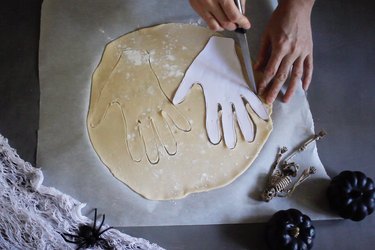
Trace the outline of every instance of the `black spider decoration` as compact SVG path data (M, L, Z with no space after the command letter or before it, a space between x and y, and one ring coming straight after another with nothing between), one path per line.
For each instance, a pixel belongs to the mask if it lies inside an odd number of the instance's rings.
M78 234L76 235L65 233L62 234L62 236L66 242L73 243L78 245L77 250L80 249L98 246L102 247L104 249L112 249L109 244L105 239L100 237L103 233L113 228L114 227L109 227L106 229L102 231L100 231L104 223L105 217L104 213L99 227L98 228L96 227L97 217L97 210L95 207L94 212L95 212L94 217L94 222L92 226L87 224L80 225L78 229ZM66 237L70 237L70 239L68 238Z

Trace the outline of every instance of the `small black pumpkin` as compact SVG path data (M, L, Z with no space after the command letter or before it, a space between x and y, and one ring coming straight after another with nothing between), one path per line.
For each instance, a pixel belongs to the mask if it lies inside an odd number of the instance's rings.
M331 208L338 213L341 217L355 221L359 221L363 219L374 211L375 203L375 189L373 180L365 175L364 173L357 171L344 171L333 178L327 190L327 195L329 202Z
M271 250L306 250L311 249L313 245L313 241L315 237L315 229L312 223L310 218L296 209L290 209L286 210L281 210L275 213L267 223L266 236L267 244Z

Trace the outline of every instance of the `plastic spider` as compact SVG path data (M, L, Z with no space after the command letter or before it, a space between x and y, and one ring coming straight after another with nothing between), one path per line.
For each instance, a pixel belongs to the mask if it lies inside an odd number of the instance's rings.
M104 223L105 217L104 213L99 227L98 228L96 227L97 217L97 210L95 207L94 211L95 213L94 218L94 222L92 226L90 225L84 224L79 226L78 233L77 235L70 234L66 233L63 233L62 236L66 242L73 243L78 245L77 250L80 249L86 248L93 247L96 245L101 247L105 249L112 249L109 245L107 241L103 238L100 237L103 233L113 228L114 227L109 227L106 229L102 231L100 231ZM70 237L70 239L66 238L66 236Z

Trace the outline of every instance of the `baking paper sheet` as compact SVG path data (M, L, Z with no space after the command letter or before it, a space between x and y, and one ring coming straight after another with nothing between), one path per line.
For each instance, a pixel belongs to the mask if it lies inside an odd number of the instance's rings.
M46 185L55 187L79 200L88 204L87 209L96 207L101 212L106 214L106 222L113 226L141 226L217 224L259 222L267 220L277 210L293 207L301 210L314 219L327 219L334 218L328 212L324 194L329 179L319 159L315 145L294 159L305 167L314 166L318 169L317 174L296 190L295 194L289 199L276 198L269 203L259 201L259 195L264 186L265 178L275 157L278 147L283 146L294 148L309 136L313 135L314 126L306 96L302 89L298 89L296 95L289 104L275 102L273 112L274 130L259 156L250 168L230 185L213 191L190 195L182 200L170 201L151 201L143 198L112 176L108 169L102 164L91 145L86 128L86 119L88 108L92 74L100 60L104 47L109 41L138 28L169 22L197 22L198 18L189 5L188 1L164 0L108 1L44 0L42 11L40 50L40 85L41 89L40 126L38 144L37 165L43 169ZM248 10L254 27L249 36L252 55L256 55L259 44L260 35L275 3L266 1L256 1Z

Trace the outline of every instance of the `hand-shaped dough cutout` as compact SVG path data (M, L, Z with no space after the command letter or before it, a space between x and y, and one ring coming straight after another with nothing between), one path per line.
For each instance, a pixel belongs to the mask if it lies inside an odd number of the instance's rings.
M219 127L219 109L221 109L221 118L224 141L228 148L234 148L237 142L234 122L235 114L241 131L246 141L250 142L254 140L255 136L255 129L253 121L250 118L245 106L247 102L258 116L264 120L268 119L268 112L259 99L248 87L242 72L241 65L236 53L233 39L213 36L210 39L205 47L195 59L186 72L184 77L177 90L173 99L173 103L177 104L182 102L192 86L198 83L202 88L205 99L206 111L206 128L209 139L213 144L218 144L221 139L221 135Z
M112 105L116 105L120 108L126 132L126 144L130 155L134 161L141 161L145 151L148 161L152 164L158 163L159 159L159 145L161 144L169 155L174 155L177 151L177 143L169 126L168 121L172 122L174 126L183 131L189 131L191 128L190 124L185 118L167 98L160 87L159 81L152 68L149 54L143 50L125 49L120 55L108 78L100 92L98 102L94 105L93 113L89 118L90 126L95 127L102 122L108 109ZM142 77L142 82L134 76L141 73Z

